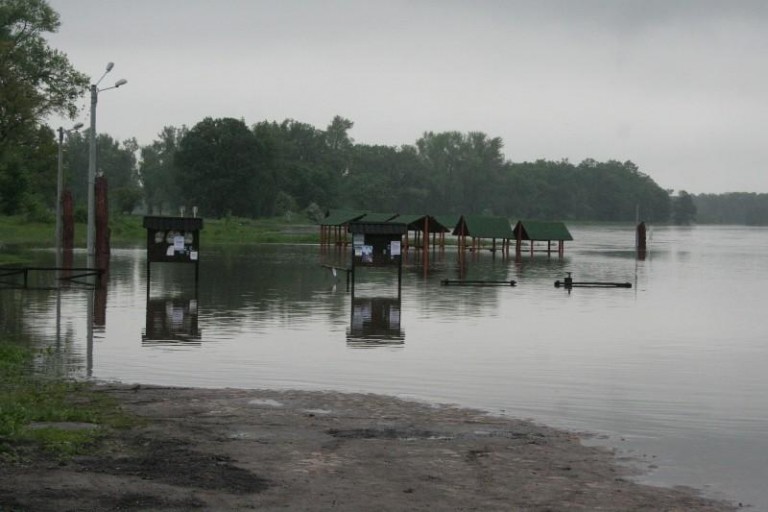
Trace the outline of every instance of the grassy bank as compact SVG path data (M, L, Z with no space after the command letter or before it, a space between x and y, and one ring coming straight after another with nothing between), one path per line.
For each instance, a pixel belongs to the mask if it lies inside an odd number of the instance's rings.
M233 218L204 219L204 225L201 235L202 245L227 245L261 243L317 243L319 239L319 228L304 218L293 219L279 218L255 219ZM29 221L19 216L0 216L0 264L13 264L25 262L24 250L33 247L52 247L54 243L55 223ZM114 247L144 245L146 241L146 230L142 227L143 216L117 216L110 219L111 242ZM78 222L75 226L75 247L85 247L87 226Z
M19 342L0 339L0 458L8 460L23 460L26 453L35 450L44 450L54 457L63 458L90 451L107 428L119 428L129 426L132 421L120 411L116 403L104 395L93 390L91 384L58 379L52 380L33 375L31 369L36 358L47 357L45 351L36 351Z

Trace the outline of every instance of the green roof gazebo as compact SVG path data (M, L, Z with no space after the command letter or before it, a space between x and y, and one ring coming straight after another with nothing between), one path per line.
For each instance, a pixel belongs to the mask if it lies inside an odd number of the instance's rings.
M453 232L459 239L459 248L462 252L466 247L466 236L472 237L472 250L477 251L481 249L481 241L484 239L492 239L492 247L488 250L495 252L497 249L496 243L497 239L501 241L501 250L503 255L508 255L510 242L515 237L509 221L506 217L473 215L465 215L460 218Z
M528 241L530 248L530 254L533 255L535 242L547 242L546 253L551 256L552 248L552 242L558 242L558 255L562 257L564 253L564 241L573 241L573 237L563 222L522 220L517 222L513 230L516 241L516 256L520 257L522 253L522 241Z

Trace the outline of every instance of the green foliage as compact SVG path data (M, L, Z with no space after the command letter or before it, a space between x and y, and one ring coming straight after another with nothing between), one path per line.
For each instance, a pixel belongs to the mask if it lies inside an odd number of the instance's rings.
M131 424L132 420L120 411L115 401L93 389L89 384L58 380L46 380L34 375L31 368L35 357L46 358L46 351L35 352L23 345L0 339L0 451L13 453L20 443L31 443L60 457L65 457L81 453L102 435L104 427L123 428ZM100 428L58 428L55 424L62 422L96 424Z
M264 147L266 176L269 178L268 185L277 191L282 191L293 197L299 208L304 208L312 202L325 205L334 203L337 199L338 181L346 161L346 153L349 149L349 140L344 132L348 124L339 119L335 127L336 133L328 139L323 132L307 124L291 120L286 120L281 123L263 122L253 126L253 133Z
M29 164L39 159L36 154L40 146L40 123L47 116L54 113L74 117L77 110L77 100L85 92L88 82L86 76L74 70L64 54L48 46L43 34L57 31L59 24L58 14L43 0L0 0L0 87L0 181L9 181L8 173L15 174L34 175L38 170ZM26 190L9 190L4 187L0 189L4 212L15 213L13 207L21 204L20 196ZM32 177L27 183L37 185Z
M324 213L320 207L316 203L312 202L310 205L305 208L304 213L307 219L313 223L319 223L322 219L324 217Z
M165 126L159 135L159 139L147 146L141 148L141 160L139 171L147 214L161 215L165 212L173 211L184 202L175 179L175 167L174 163L179 141L185 137L188 130L184 127L180 128Z
M139 203L143 196L136 158L138 146L133 138L120 143L107 134L99 134L96 139L97 159L97 172L106 176L108 188L108 203L111 211L120 213L133 210ZM87 213L89 155L90 149L90 131L83 133L73 133L66 139L64 156L65 186L71 189L76 207L76 211L81 208ZM75 217L80 221L85 221L85 219Z
M206 119L184 135L176 152L170 152L174 138L174 128L165 128L163 139L144 151L147 170L162 168L160 162L175 161L175 180L187 205L197 204L206 218L233 215L239 217L266 217L304 209L314 203L322 211L334 207L405 213L467 214L481 213L548 220L634 221L638 211L647 222L666 222L671 215L670 196L632 162L586 160L575 166L566 160L513 163L503 159L502 141L479 132L426 133L412 146L395 147L355 144L347 134L353 123L337 115L325 131L293 120L257 123L249 135L241 121ZM158 182L154 185L170 192L172 186ZM145 198L155 197L148 188L149 180L145 184Z
M135 210L142 200L143 194L142 190L137 187L122 187L124 188L110 189L112 200L110 203L114 212L122 214L130 214Z
M721 224L740 224L762 226L768 225L768 194L746 193L728 193L724 194L703 194L692 196L697 213L696 218L698 223Z
M0 216L0 240L2 240L0 247L3 251L7 249L3 244L12 246L48 243L53 247L54 241L54 226L52 223L29 220L26 216Z
M179 148L175 155L176 182L186 205L199 207L202 214L208 216L221 217L230 212L237 216L257 216L272 212L275 190L270 176L263 164L264 152L254 135L242 121L229 118L216 119L206 118L191 129L179 143Z
M683 190L673 199L672 206L672 222L679 225L687 225L692 223L696 218L697 211L692 196Z
M0 146L9 147L9 144L24 144L30 132L34 132L38 124L45 116L55 113L73 117L77 111L76 100L83 95L88 84L86 76L74 70L64 54L48 46L44 34L58 31L59 25L59 15L43 0L0 0L0 74L3 78L0 82Z

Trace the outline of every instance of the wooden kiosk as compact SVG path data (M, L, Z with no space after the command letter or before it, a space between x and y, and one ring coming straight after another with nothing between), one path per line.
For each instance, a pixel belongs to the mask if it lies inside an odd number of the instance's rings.
M352 291L354 295L355 279L355 267L396 267L398 271L398 296L400 295L402 276L402 236L408 232L406 224L394 222L351 222L348 228L353 240L351 261Z
M147 230L147 291L149 295L149 281L151 269L151 263L159 262L172 263L186 263L195 265L195 282L197 283L199 275L200 233L203 227L203 219L191 217L165 217L149 216L143 218L143 225Z

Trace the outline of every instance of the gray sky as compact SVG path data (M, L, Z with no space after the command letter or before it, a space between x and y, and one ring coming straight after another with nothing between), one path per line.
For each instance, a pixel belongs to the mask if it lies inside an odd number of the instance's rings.
M739 191L768 193L768 34L768 1L760 0L435 0L48 0L61 17L61 30L48 38L52 46L66 53L75 67L97 80L110 60L116 65L100 87L126 77L127 86L99 94L97 129L119 140L135 136L142 146L153 141L164 126L193 126L205 117L235 117L251 125L264 120L294 119L324 129L336 114L355 122L350 134L357 143L395 145L412 144L426 131L479 131L503 139L506 158L514 162L537 160L631 160L664 188L700 193ZM84 98L80 121L88 123L88 99Z

